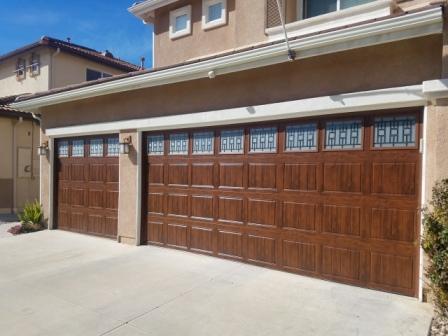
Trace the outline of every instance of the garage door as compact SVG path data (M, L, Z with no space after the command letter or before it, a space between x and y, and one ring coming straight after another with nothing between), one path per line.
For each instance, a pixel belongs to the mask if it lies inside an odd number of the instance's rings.
M55 170L55 223L57 228L70 231L112 238L116 238L117 234L119 165L118 158L119 151L118 136L108 136L62 139L56 141Z
M357 115L216 128L149 133L144 136L147 151L142 236L147 243L187 250L356 285L415 296L417 292L418 261L420 156L419 152L420 112L413 109Z

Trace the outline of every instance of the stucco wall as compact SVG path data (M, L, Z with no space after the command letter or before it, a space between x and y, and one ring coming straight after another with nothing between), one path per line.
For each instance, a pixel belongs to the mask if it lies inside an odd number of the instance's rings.
M156 19L154 25L155 38L154 45L154 66L157 67L180 63L190 59L225 51L267 40L264 34L265 16L265 1L259 0L227 0L227 8L228 16L227 25L204 31L202 27L202 0L183 0L171 5L163 7L156 11ZM169 38L169 14L171 10L183 7L188 4L192 4L192 31L191 35L172 40Z
M26 93L33 93L48 90L49 78L50 50L46 48L39 48L34 51L39 54L41 63L40 74L34 77L31 76L28 70L25 79L19 80L18 81L14 72L15 71L18 58L24 58L26 61L27 66L29 66L32 52L28 52L6 60L7 61L0 62L0 97L1 97Z
M441 71L442 40L440 36L432 36L323 56L220 76L212 80L204 79L132 91L88 99L81 101L51 106L42 110L44 128L156 116L190 113L236 107L247 106L351 92L418 84L425 80L439 78Z

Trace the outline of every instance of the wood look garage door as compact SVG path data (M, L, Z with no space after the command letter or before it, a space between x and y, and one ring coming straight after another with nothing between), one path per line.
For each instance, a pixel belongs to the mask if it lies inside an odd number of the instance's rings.
M397 110L337 117L294 120L261 124L191 130L182 130L145 134L146 159L142 237L147 243L193 251L336 281L413 296L417 296L420 174L420 156L418 147L420 135L420 110Z
M66 230L111 238L116 238L117 234L119 166L118 155L118 136L104 136L64 139L57 140L55 144L56 148L55 163L55 222L58 229Z

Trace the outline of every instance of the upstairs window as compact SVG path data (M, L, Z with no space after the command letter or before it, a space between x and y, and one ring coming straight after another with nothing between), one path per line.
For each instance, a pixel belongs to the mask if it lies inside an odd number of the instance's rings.
M86 81L90 81L97 80L103 78L111 77L113 75L106 73L90 69L86 69Z
M26 60L22 58L17 59L16 68L15 72L17 80L22 80L26 78Z
M202 29L208 29L213 28L227 24L227 0L203 0L202 11Z
M28 66L30 73L31 76L38 76L40 73L40 58L39 54L35 53L32 53L30 60L30 65Z
M304 16L305 19L325 14L336 11L341 10L360 5L374 1L375 0L303 0Z
M170 12L170 22L169 35L171 39L174 39L191 34L191 5L189 5L184 7L174 10Z

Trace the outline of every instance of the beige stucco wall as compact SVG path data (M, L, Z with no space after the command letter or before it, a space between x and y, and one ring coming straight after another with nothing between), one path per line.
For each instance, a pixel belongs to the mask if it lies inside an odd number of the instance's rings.
M233 49L255 43L263 41L267 39L264 33L265 18L265 1L259 0L227 0L227 8L228 16L226 25L204 31L202 28L202 0L183 0L171 5L163 7L156 11L156 18L154 24L155 39L154 42L154 66L159 67L184 62L184 61ZM188 4L192 5L192 34L173 40L169 38L169 14L171 10L183 7Z
M25 79L19 80L18 81L14 72L16 69L16 65L18 58L25 58L27 66L29 66L32 52L27 52L12 58L6 60L0 63L0 97L15 95L26 93L33 93L48 90L49 86L50 52L50 50L46 48L38 48L33 51L40 55L41 68L40 69L40 74L36 76L31 76L28 70Z
M12 138L13 120L6 118L0 118L0 159L0 182L0 213L9 213L13 207L12 196L11 198L13 187L13 177L12 156L13 152L12 147ZM10 158L9 160L6 158Z

